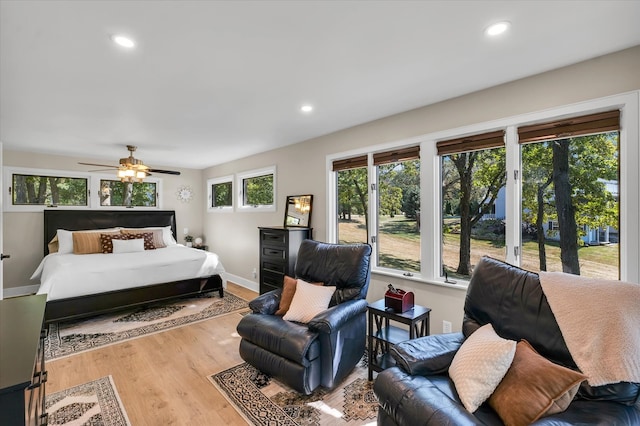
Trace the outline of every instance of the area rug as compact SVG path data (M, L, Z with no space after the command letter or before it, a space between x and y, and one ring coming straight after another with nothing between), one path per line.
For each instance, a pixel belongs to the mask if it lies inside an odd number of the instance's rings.
M109 314L73 321L52 323L48 325L48 332L45 341L45 356L48 361L150 334L209 319L224 314L248 308L248 302L228 292L221 299L217 290L202 295L162 302Z
M83 425L100 426L131 426L114 384L111 375L52 394L46 396L46 410L48 414L48 426L79 426Z
M368 367L364 358L341 385L331 391L321 388L310 395L306 396L300 394L274 379L260 372L246 362L216 374L210 375L209 379L232 404L248 423L255 425L299 425L303 426L336 425L376 425L378 403L372 389L373 383L367 380Z

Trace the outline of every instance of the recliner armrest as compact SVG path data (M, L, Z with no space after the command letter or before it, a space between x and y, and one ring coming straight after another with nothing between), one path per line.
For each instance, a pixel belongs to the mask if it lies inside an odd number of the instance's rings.
M272 315L276 312L279 307L281 297L282 289L276 289L261 295L249 302L249 307L254 313Z
M334 306L316 315L308 324L308 328L312 331L330 334L334 331L339 329L350 320L357 315L366 312L367 308L367 302L363 299L357 299L344 302Z
M464 335L459 332L457 333L451 333L427 336L411 340L405 341L393 346L390 351L399 366L411 375L421 375L425 376L430 375L446 373L457 351L464 341Z

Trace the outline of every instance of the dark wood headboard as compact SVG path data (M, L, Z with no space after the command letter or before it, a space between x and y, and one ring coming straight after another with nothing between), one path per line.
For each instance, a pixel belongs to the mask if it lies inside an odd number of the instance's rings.
M100 229L114 227L127 227L131 228L171 226L174 237L176 237L176 224L175 211L164 210L66 210L51 209L44 211L44 255L48 255L48 243L56 234L57 229L74 230Z

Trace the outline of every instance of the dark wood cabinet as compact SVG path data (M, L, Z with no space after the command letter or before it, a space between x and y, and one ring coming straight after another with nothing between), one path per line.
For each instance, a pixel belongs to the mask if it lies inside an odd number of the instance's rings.
M46 295L33 295L0 300L0 422L3 426L24 425L47 425L47 416L45 406L45 387L47 379L47 373L45 369L44 348L45 333L43 329L43 323L46 300Z
M285 275L293 276L298 249L303 240L311 238L311 228L264 227L260 227L260 294L282 287Z

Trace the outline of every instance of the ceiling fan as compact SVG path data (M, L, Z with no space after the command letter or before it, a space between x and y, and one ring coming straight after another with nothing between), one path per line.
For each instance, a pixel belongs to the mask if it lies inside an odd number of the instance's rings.
M129 157L121 158L119 161L119 166L80 162L77 164L101 167L105 167L111 169L117 169L117 177L123 182L142 182L147 176L151 176L152 173L158 173L174 175L178 175L182 174L178 171L157 169L146 166L141 160L134 158L133 154L137 148L136 146L128 145L126 146L130 153ZM100 170L92 170L95 171L102 171Z

